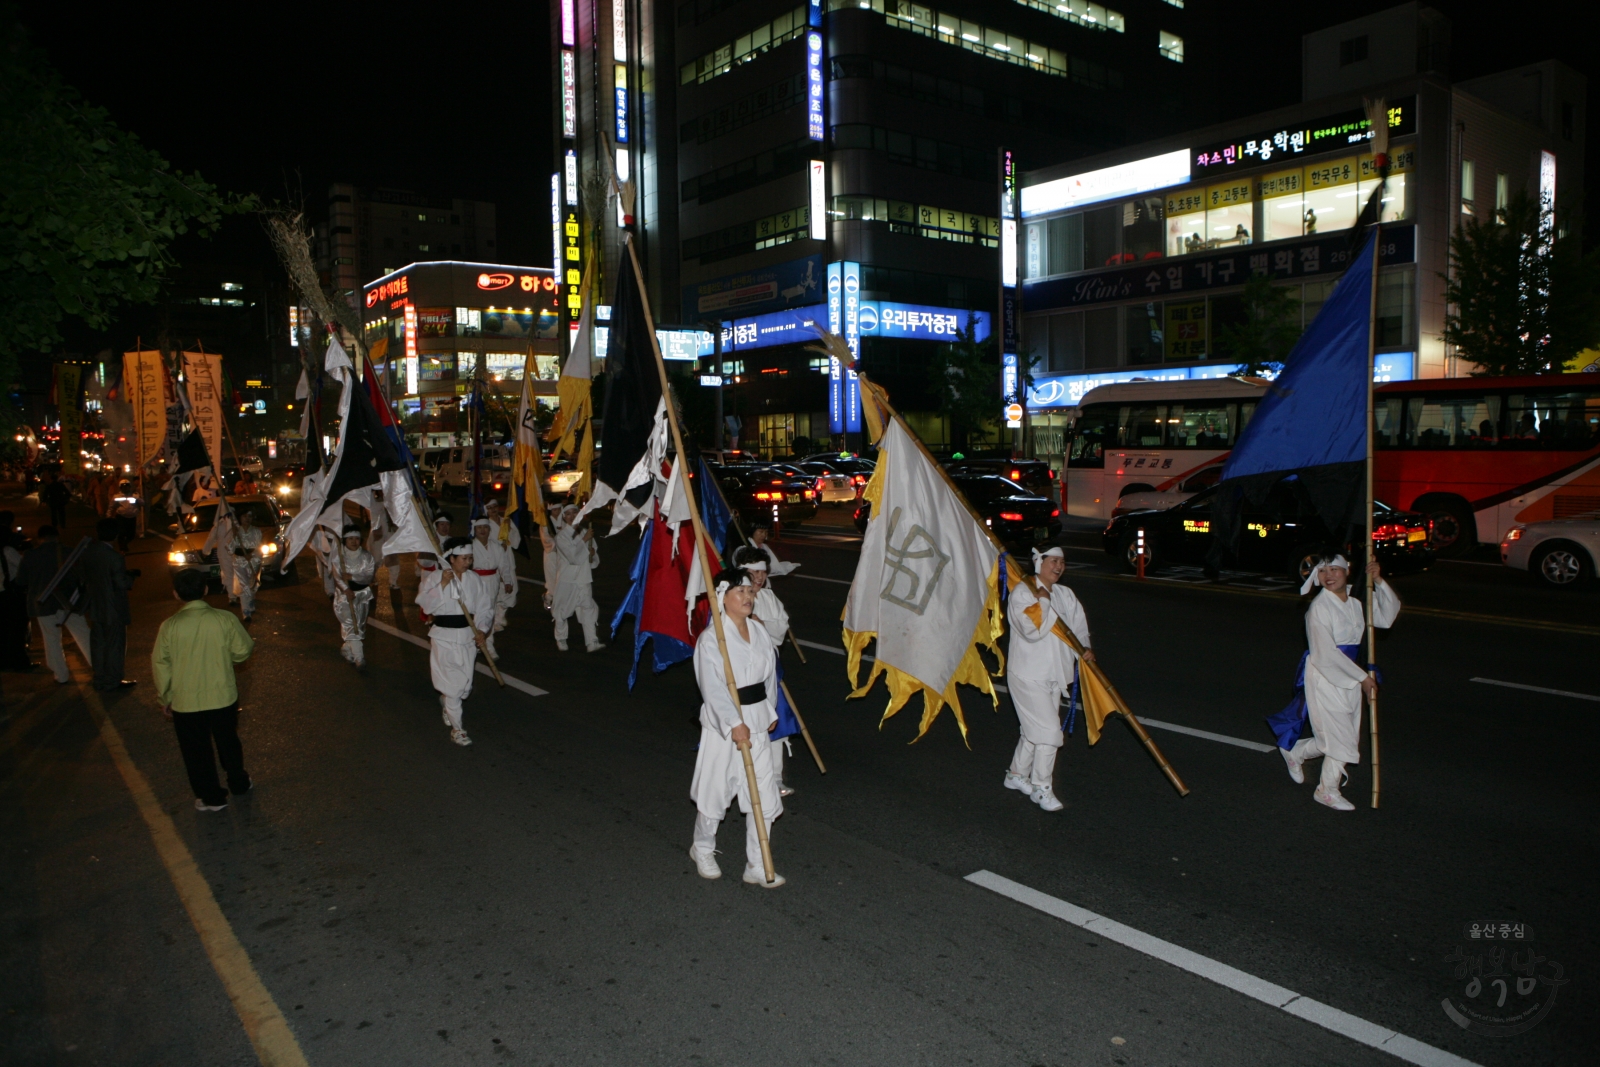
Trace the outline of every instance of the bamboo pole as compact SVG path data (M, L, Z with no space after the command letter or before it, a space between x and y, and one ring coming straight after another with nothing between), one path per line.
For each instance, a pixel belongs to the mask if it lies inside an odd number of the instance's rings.
M727 647L721 601L711 584L714 574L710 568L713 561L712 544L704 526L696 498L684 478L684 489L695 533L697 549L701 556L712 616L730 698L743 723L743 712ZM685 464L687 459L665 366L655 335L654 324L641 268L631 234L624 235L637 285L641 304L646 316L646 325L659 376L663 402L679 464ZM756 826L766 881L770 885L776 878L749 740L738 745L743 760L752 810Z
M807 664L807 660L796 639L791 629L787 635L802 664Z
M1373 245L1371 269L1371 290L1369 310L1369 342L1365 372L1366 385L1365 488L1366 541L1363 556L1368 562L1375 561L1374 528L1374 373L1379 252L1382 230L1380 221L1373 224ZM1380 806L1379 703L1375 687L1369 698L1369 718L1372 780L1371 807L1376 810ZM1376 678L1374 666L1376 660L1375 633L1372 606L1375 581L1368 584L1365 616L1368 678ZM1380 208L1382 193L1380 185Z
M821 773L825 775L827 771L809 731L787 684L780 679L780 686L794 714L802 735Z
M1053 632L1070 646L1078 657L1081 668L1087 668L1104 684L1117 703L1116 711L1128 721L1136 735L1155 759L1159 767L1183 797L1190 791L1164 756L1159 747L1148 734L1097 664L1083 658L1084 648L1058 618ZM881 390L857 368L863 394L877 403L889 417L901 422L909 438L995 547L1004 554L1006 549L976 512L942 466L937 462L918 437L909 428ZM1021 574L1019 566L1018 573L1022 581L1027 582L1031 592L1039 593L1029 576ZM1007 559L1016 567L1014 558L1008 554Z

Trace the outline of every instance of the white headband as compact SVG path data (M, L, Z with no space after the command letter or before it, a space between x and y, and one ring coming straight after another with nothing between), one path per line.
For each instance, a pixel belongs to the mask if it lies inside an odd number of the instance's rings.
M1061 547L1057 546L1054 546L1042 552L1035 548L1032 551L1032 558L1034 567L1036 574L1044 558L1052 556L1064 559L1064 553Z
M739 565L741 569L748 571L757 571L766 572L768 569L768 562L764 559L753 560Z
M1330 561L1317 563L1312 569L1308 575L1300 590L1300 594L1303 595L1310 591L1319 584L1320 572L1326 567L1337 567L1349 571L1350 565L1342 554L1336 554Z
M445 551L445 557L448 558L456 556L469 556L473 555L473 547L468 543L467 545L459 545Z
M481 517L473 521L472 525L474 529L480 526L489 526L492 528L494 522L486 517Z

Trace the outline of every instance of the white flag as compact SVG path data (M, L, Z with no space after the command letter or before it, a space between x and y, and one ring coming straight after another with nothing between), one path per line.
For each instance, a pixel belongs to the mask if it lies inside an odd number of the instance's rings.
M919 690L925 695L925 709L917 737L924 735L944 704L949 702L965 737L966 727L955 689L957 683L973 684L994 697L988 671L976 649L979 643L992 647L1001 632L996 565L999 553L982 528L898 420L892 420L879 441L878 467L866 494L873 508L843 620L851 681L855 685L862 649L876 636L876 663L868 680L850 695L864 695L879 674L886 674L892 701L883 718L891 717Z

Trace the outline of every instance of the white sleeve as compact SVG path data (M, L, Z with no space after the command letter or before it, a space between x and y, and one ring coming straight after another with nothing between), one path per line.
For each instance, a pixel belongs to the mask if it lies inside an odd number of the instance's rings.
M738 708L734 705L726 684L722 656L713 631L708 630L712 635L709 639L697 641L694 658L696 678L699 685L704 703L718 732L725 738L730 736L732 730L743 722Z
M429 615L452 614L460 613L454 597L448 597L443 593L442 570L436 569L425 573L420 583L416 599L418 608Z
M1019 582L1011 592L1007 610L1007 616L1013 635L1031 643L1036 643L1050 636L1057 616L1048 598L1038 599L1025 582ZM1037 624L1027 613L1028 609L1035 606L1040 607L1040 618Z
M790 620L787 612L779 599L768 589L763 591L758 605L759 617L774 647L781 646L790 628Z
M1309 664L1317 669L1331 684L1344 689L1355 689L1367 676L1366 672L1340 650L1335 639L1332 626L1319 603L1321 598L1336 595L1325 590L1319 593L1306 615L1306 627L1309 650Z
M1058 585L1054 587L1063 593L1067 602L1060 616L1062 620L1086 651L1092 646L1085 610L1073 591L1063 586Z
M1386 629L1391 626L1399 614L1401 603L1391 584L1380 579L1373 587L1369 595L1367 608L1374 626Z

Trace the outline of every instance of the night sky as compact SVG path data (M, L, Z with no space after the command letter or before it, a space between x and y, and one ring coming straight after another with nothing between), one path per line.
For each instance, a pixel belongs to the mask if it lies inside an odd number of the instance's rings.
M325 212L326 188L334 180L412 188L429 194L489 200L497 204L501 257L538 266L549 259L548 205L549 138L548 7L542 1L461 5L280 1L270 5L164 4L144 6L32 4L22 18L68 81L183 170L195 170L224 189L256 193L270 200L303 199L316 219ZM1299 96L1299 37L1307 31L1393 5L1385 0L1335 5L1262 4L1231 0L1188 0L1188 16L1209 9L1208 39L1191 37L1190 54L1204 73L1220 120L1296 102ZM1464 78L1547 58L1559 58L1590 77L1590 114L1597 91L1593 43L1600 21L1593 6L1442 1L1434 5L1454 20L1452 73ZM235 219L222 244L243 254L267 255L255 220ZM1590 159L1589 185L1593 202L1600 161Z

